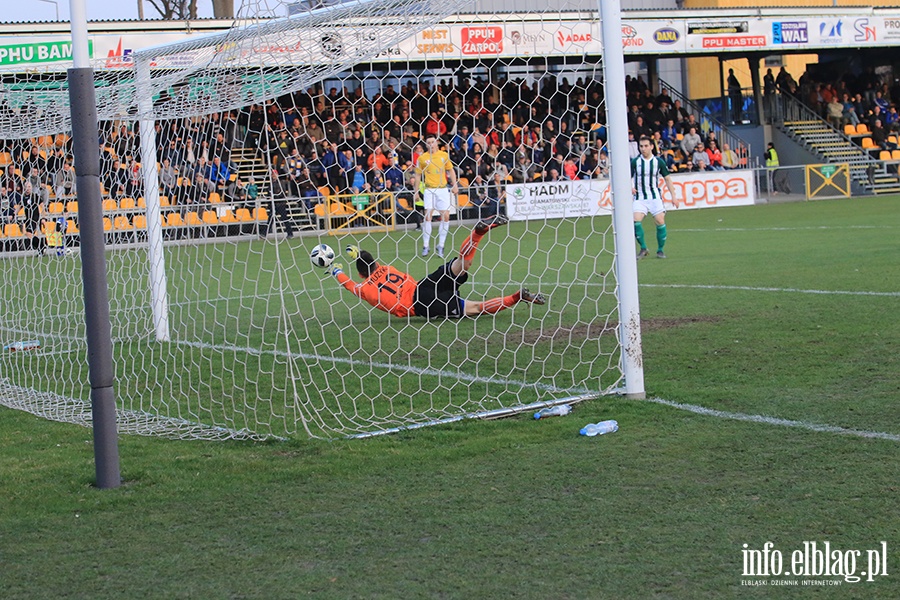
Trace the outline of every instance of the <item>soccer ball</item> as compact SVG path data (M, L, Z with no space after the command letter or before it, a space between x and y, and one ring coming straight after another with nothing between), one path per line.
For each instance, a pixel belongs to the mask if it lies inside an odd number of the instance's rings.
M327 268L334 262L335 256L334 250L329 246L325 244L321 244L314 247L310 255L310 260L315 267L323 268Z

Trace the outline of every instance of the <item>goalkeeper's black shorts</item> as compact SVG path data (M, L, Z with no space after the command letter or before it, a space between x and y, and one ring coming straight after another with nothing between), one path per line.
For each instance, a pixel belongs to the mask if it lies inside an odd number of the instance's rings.
M451 260L417 283L414 305L415 315L429 319L444 318L460 318L464 316L464 302L458 293L459 287L468 280L468 272L463 272L458 276L454 276L450 268L453 260Z

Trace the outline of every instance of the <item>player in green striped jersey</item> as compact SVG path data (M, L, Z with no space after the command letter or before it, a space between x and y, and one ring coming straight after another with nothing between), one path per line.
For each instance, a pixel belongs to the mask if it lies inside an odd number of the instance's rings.
M648 136L642 136L639 142L640 155L631 160L631 170L634 198L633 204L635 236L640 248L638 259L649 255L645 241L642 221L649 212L655 219L658 247L657 258L666 258L664 248L667 236L662 191L659 180L662 178L669 192L672 204L677 207L678 202L668 167L663 159L653 155L653 142Z

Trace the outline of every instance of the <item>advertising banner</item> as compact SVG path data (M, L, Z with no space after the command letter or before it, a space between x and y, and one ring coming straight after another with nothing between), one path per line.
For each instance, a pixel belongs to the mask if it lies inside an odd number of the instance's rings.
M577 180L569 181L510 184L506 187L507 215L512 220L526 220L587 217L612 214L612 200L609 180ZM730 206L754 205L756 197L752 171L748 170L673 173L672 179L679 202L678 210ZM667 189L663 186L663 196L670 210L674 209Z

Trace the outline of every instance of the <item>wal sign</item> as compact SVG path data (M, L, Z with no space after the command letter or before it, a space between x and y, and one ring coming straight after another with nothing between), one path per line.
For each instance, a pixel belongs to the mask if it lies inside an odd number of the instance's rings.
M809 43L809 38L807 24L805 21L795 21L793 22L773 22L772 27L773 39L772 37L773 44L792 44Z

